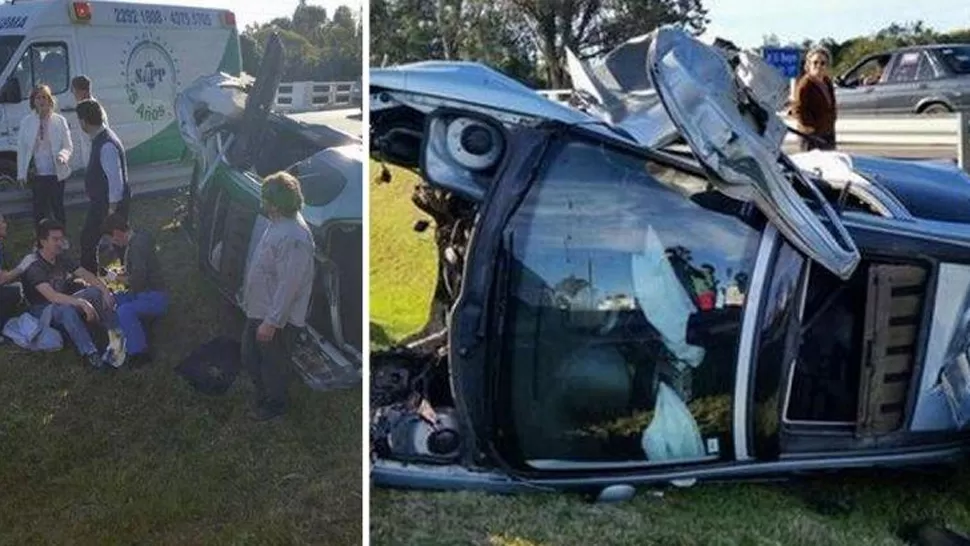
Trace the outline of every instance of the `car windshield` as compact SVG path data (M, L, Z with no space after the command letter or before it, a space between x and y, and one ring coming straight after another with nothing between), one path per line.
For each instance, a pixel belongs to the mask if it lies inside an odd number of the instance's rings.
M638 465L677 461L715 459L731 453L731 409L741 319L761 232L741 221L735 212L740 204L709 188L707 180L593 143L575 141L554 152L545 170L511 218L504 235L503 262L509 264L504 328L499 364L517 453L534 468L585 465Z
M947 66L949 70L956 74L970 74L970 46L960 46L958 47L946 47L939 50L940 57Z
M8 35L6 36L0 36L0 67L6 67L23 40L24 36L14 36Z

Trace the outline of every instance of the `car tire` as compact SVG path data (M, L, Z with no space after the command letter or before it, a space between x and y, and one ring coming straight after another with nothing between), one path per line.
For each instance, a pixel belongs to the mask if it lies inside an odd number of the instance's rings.
M15 190L19 188L17 181L17 166L16 161L8 158L0 158L0 192Z
M938 115L952 113L952 109L944 103L933 103L924 107L920 110L920 114L931 115Z

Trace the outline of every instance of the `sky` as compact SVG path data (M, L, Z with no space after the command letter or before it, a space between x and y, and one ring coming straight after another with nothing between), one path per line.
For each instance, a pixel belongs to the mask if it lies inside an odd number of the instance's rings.
M814 0L807 2L740 0L707 0L703 3L709 11L710 24L704 38L723 37L743 48L762 46L763 35L776 34L783 45L790 41L800 43L806 38L817 40L829 37L839 41L860 35L872 34L894 22L903 24L923 19L925 26L940 32L970 27L970 0Z
M225 9L231 9L236 15L237 28L241 31L252 22L264 23L278 17L291 16L299 2L295 0L128 0L137 3L144 3L187 6L204 8ZM346 5L358 14L361 7L361 0L307 0L307 4L325 7L330 15L341 5Z

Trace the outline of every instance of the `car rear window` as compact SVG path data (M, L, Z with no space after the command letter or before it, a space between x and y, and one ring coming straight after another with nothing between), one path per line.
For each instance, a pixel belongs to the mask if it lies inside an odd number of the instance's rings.
M947 47L939 50L939 54L941 59L953 73L960 74L970 74L970 46L961 46L959 47Z

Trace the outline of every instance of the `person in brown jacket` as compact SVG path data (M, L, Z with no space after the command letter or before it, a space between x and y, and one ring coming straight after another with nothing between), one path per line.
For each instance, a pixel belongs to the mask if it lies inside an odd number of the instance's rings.
M801 150L806 151L815 149L830 150L834 149L836 140L835 127L837 116L837 107L834 87L829 72L832 57L827 50L821 47L811 48L806 56L805 73L796 84L793 97L792 114L797 122L799 131L809 136L809 138L802 137Z

